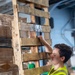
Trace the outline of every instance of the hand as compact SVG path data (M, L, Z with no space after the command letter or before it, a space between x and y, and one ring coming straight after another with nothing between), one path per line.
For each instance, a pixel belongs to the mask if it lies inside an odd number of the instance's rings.
M41 36L38 36L38 37L40 41L43 45L47 45L48 44L46 40Z
M38 37L41 42L45 41L43 37L42 36L38 36Z

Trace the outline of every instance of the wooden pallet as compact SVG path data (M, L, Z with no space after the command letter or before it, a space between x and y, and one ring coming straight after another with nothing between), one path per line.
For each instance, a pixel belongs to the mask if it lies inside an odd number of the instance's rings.
M49 28L49 16L50 18L49 14L47 6L48 8L48 0L47 1L47 2L44 0L46 3L45 5L43 2L43 0L41 0L41 2L38 1L40 0L37 0L37 2L34 0L25 0L27 1L22 0L18 0L18 1L28 4L28 6L22 5L17 5L17 0L13 0L13 7L14 17L14 21L12 23L12 35L13 37L12 36L13 43L13 47L14 51L15 61L14 61L16 65L17 63L19 70L19 75L31 75L31 74L35 75L36 71L37 73L37 75L42 73L46 71L45 69L46 68L47 70L48 71L50 67L50 65L48 69L48 67L40 68L42 67L39 67L39 62L37 60L36 64L36 68L31 70L23 70L23 68L22 64L21 64L23 60L20 58L22 58L21 55L21 46L35 46L36 44L36 46L40 45L40 41L37 39L36 38L36 31L33 30L32 25L34 27L32 24L36 24L35 20L35 16L44 17L45 19L45 24L43 25L47 25ZM23 24L20 23L19 22L18 16L18 12L32 15L30 16L31 18L31 24L24 24L25 25L28 25L26 26L25 27L24 29L24 26L23 27L22 30L26 30L25 29L27 27L28 33L29 31L30 38L20 38L19 31L19 27L21 31L21 27ZM31 53L32 51L31 56L33 56L33 52L35 54L36 52L37 58L39 54L38 53L38 47L31 47ZM35 5L42 7L44 10L45 11L40 10L35 8ZM25 62L26 57L27 56L23 55L24 58L23 58ZM47 33L48 38L45 38L48 40L49 39L49 35ZM27 61L31 61L34 59L32 57L32 60L30 59ZM20 55L19 59L18 56L18 55ZM40 57L42 60L42 56L41 56ZM16 24L16 26L13 25L14 24ZM41 53L41 55L43 54L44 53ZM32 28L32 32L31 29L30 28ZM38 60L40 58L36 59ZM43 27L45 26L40 26ZM44 54L45 55L46 55L46 53ZM44 31L43 29L42 31ZM49 58L48 56L47 58ZM38 66L39 68L37 68ZM34 45L31 45L32 44ZM28 54L27 55L28 57Z
M12 42L12 48L9 49L9 48L2 49L1 47L0 51L2 52L0 55L4 55L0 57L1 62L0 63L4 63L3 62L5 63L0 66L0 72L3 72L15 70L13 72L13 75L17 75L15 74L14 74L16 70L19 74L20 75L36 75L34 74L38 75L42 74L42 73L50 70L51 65L47 66L44 66L40 67L39 64L39 60L43 60L50 59L50 54L52 53L43 52L39 53L38 50L38 46L42 46L42 45L38 38L37 37L36 32L43 32L44 34L45 39L51 44L51 41L49 37L50 37L49 34L51 29L49 25L49 18L50 18L48 10L49 5L48 4L48 0L39 0L41 1L37 0L38 1L34 0L12 0L13 8L13 12L14 16L0 14L0 33L1 31L0 37L8 39L11 39L11 42L9 40L10 44ZM35 67L34 69L30 69L24 68L22 63L32 62L33 60L35 63ZM45 18L45 24L43 25L34 25L36 24L35 17L36 16ZM25 18L21 18L18 13L22 13L29 14L31 19L31 22L29 23L27 23L27 19ZM30 47L31 51L31 53L24 53L24 50L23 53L21 47ZM18 1L24 3L28 5L26 6L20 5L19 6ZM44 11L35 8L35 7L40 8L44 9L42 10ZM38 27L37 29L35 28ZM7 44L7 41L6 42ZM11 63L12 62L14 63Z

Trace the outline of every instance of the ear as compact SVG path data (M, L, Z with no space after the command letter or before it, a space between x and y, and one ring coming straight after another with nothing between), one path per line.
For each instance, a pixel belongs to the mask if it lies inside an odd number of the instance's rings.
M61 61L64 61L65 59L65 57L63 55L61 58Z

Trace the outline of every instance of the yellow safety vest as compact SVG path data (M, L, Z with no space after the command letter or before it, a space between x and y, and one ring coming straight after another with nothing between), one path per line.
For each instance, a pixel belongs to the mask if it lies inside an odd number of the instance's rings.
M61 68L59 68L52 73L50 74L51 70L55 67L51 66L53 67L51 68L49 73L47 74L49 75L68 75L68 71L66 67L67 66L65 66Z

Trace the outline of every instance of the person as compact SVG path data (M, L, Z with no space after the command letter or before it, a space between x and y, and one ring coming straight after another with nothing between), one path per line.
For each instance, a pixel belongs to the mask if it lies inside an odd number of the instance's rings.
M52 49L48 43L46 42L42 36L40 36L38 37L43 45L46 46L47 50L46 48L46 52L52 52L50 56L51 57L52 67L51 66L49 73L48 71L48 75L68 75L68 71L66 66L63 64L65 63L69 60L72 54L72 48L71 47L67 45L62 43L63 44L57 44L55 45L53 51Z

